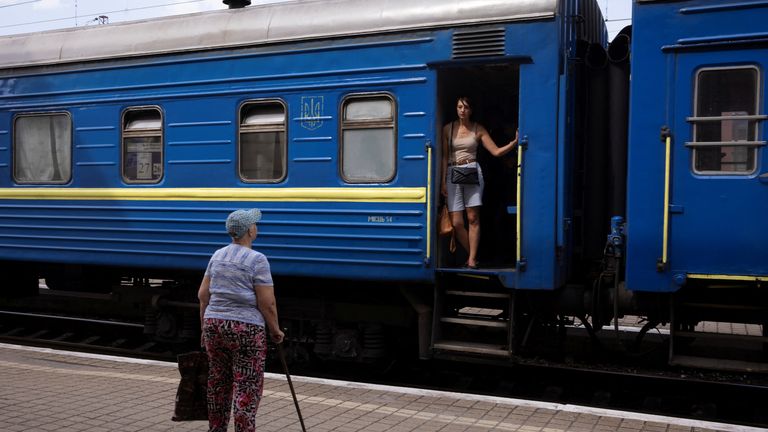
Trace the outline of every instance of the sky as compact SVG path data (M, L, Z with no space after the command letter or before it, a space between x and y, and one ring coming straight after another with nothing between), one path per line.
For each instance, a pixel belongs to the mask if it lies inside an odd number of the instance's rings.
M14 34L81 26L100 25L102 20L111 23L142 19L159 16L164 16L198 12L226 8L221 0L46 0L0 0L0 35ZM610 39L630 21L632 0L597 0L607 21ZM252 0L252 4L280 2L285 0ZM100 16L108 17L100 20Z

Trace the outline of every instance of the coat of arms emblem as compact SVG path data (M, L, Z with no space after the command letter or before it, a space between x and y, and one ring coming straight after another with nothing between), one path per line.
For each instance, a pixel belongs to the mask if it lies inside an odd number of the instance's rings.
M301 126L308 130L317 130L323 125L322 116L323 114L324 96L301 96Z

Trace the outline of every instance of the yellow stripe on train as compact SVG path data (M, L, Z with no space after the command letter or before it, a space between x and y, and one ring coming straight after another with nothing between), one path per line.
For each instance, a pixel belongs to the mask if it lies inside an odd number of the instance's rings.
M163 201L242 201L297 202L364 202L377 203L381 202L402 203L426 203L426 187L348 187L326 188L263 188L253 187L231 188L81 188L27 187L0 189L0 199L49 200L140 200Z
M732 281L747 281L764 282L768 282L768 276L752 275L735 275L713 274L696 274L690 273L686 276L691 279L717 280Z

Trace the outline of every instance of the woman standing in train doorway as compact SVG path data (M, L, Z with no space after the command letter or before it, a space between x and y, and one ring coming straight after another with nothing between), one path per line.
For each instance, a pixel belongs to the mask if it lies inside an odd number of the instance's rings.
M216 251L210 260L198 293L203 334L203 340L209 358L208 401L209 432L227 432L230 410L234 410L235 432L251 432L256 430L255 416L262 396L267 345L265 326L269 328L272 340L278 344L283 341L284 335L279 326L272 278L268 261L264 255L252 249L252 242L256 239L258 231L256 224L261 218L261 212L257 209L233 211L226 220L226 229L232 240L230 244Z
M463 248L468 251L468 259L465 266L471 269L478 269L477 251L480 238L480 206L482 205L483 181L482 171L477 161L477 152L479 143L493 156L501 157L513 150L518 145L518 136L501 148L496 145L484 127L471 119L472 109L471 100L465 96L457 98L456 106L457 120L445 125L442 132L442 172L446 174L442 177L441 192L447 199L447 204L456 238ZM465 209L469 230L464 225L464 213Z

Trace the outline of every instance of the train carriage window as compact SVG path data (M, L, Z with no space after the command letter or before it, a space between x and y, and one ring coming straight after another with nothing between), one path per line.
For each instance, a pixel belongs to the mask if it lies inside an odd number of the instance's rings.
M752 174L756 169L758 121L763 117L758 115L759 76L757 68L751 67L708 68L700 70L697 75L695 91L695 116L689 119L694 125L693 141L687 145L693 149L693 171L700 174Z
M123 114L122 129L122 162L123 178L126 183L158 183L163 175L163 139L162 116L159 108L136 107L127 109Z
M387 95L379 94L375 95L356 95L346 98L342 104L342 138L341 147L342 175L345 181L352 183L374 183L387 182L394 178L395 172L396 151L395 144L395 109L393 99Z
M250 182L279 182L285 177L286 169L286 110L284 104L278 101L261 101L244 104L240 110L239 141L239 174L243 181Z
M71 181L72 151L72 124L71 117L66 113L51 113L47 114L21 115L16 117L14 123L14 146L13 150L14 178L17 183L35 183L62 184Z

